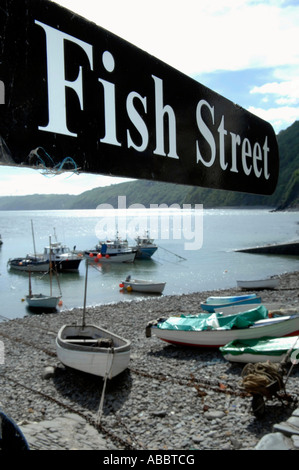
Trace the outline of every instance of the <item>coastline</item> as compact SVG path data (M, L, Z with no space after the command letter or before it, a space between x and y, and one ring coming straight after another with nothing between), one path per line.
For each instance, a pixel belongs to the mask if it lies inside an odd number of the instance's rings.
M87 321L99 324L130 340L132 344L130 365L128 370L108 383L105 392L101 421L97 425L103 380L65 368L57 358L55 350L55 338L60 327L67 322L80 322L83 309L75 309L54 314L33 315L0 323L0 339L4 345L4 364L0 365L1 408L20 424L33 449L66 449L71 448L116 450L234 450L253 449L262 437L272 431L273 425L288 418L294 409L291 405L284 406L276 400L268 401L264 420L256 420L251 411L251 397L245 396L240 387L242 364L228 364L217 350L174 347L157 339L145 337L145 328L148 322L159 317L182 313L199 313L199 303L211 295L233 295L242 292L238 287L225 289L117 303L87 309ZM67 417L70 413L97 430L94 441L83 437L75 446L71 439L53 441L53 434L49 427L34 437L34 427L51 422ZM280 274L280 285L276 289L259 291L263 303L269 303L299 311L299 272ZM299 370L297 365L288 379L287 392L297 397Z

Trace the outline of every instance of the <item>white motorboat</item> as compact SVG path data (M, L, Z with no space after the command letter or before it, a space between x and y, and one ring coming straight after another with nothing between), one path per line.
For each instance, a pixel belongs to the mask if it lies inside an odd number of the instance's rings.
M31 220L34 249L34 254L28 254L25 256L12 259L9 259L8 264L12 269L29 272L48 272L50 263L49 261L51 252L52 267L58 272L65 271L77 271L83 256L79 253L75 253L75 251L71 251L68 247L57 241L45 247L43 253L36 253L35 242L34 238L33 225Z
M166 284L166 282L155 282L150 280L132 279L129 275L120 285L120 287L129 291L148 293L162 294Z
M56 309L61 299L61 296L54 296L42 294L30 294L26 296L26 300L29 307L33 309L41 309L52 310Z
M8 264L10 268L18 271L33 272L48 272L49 270L49 261L42 260L41 258L34 256L30 255L26 255L28 256L10 259L8 260Z

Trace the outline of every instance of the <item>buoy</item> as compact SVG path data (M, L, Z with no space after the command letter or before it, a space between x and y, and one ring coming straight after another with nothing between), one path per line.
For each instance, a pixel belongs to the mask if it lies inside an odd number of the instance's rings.
M94 261L96 264L99 260L98 257L95 257Z
M89 257L93 258L91 257L93 257L93 253L89 253Z
M97 256L98 259L102 258L102 254L100 253L98 253Z
M23 298L20 300L23 302L26 300Z
M104 256L108 259L110 257L109 254L107 254Z
M128 286L127 289L128 292L132 291L132 287L130 286Z
M63 301L61 299L58 303L59 306L62 306L63 305Z
M121 282L119 285L120 288L123 288L124 286L123 282L122 284Z

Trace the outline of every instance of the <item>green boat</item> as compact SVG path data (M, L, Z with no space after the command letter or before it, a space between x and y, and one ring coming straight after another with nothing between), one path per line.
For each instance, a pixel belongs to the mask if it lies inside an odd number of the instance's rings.
M253 363L270 361L271 362L280 362L286 359L292 362L296 361L299 362L299 336L289 336L287 337L271 338L267 337L254 339L240 340L235 340L230 342L224 346L219 348L224 358L229 361L232 362Z

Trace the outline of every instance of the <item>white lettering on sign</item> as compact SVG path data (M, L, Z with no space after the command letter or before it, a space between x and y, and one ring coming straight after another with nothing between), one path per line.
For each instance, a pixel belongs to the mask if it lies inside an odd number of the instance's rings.
M219 160L222 170L229 168L229 171L239 173L241 167L245 175L249 176L253 170L256 177L260 178L262 174L267 181L270 176L268 169L268 155L269 151L268 142L268 138L266 135L263 147L257 142L254 143L253 148L248 138L244 138L242 143L240 135L230 132L230 145L227 147L231 149L230 155L226 155L225 139L229 132L225 128L225 119L223 115L217 129L219 139L218 143L219 155ZM210 112L213 127L218 124L215 123L214 107L204 100L200 100L197 106L196 113L196 117L198 128L201 134L210 147L210 153L207 157L201 154L199 141L196 142L196 153L197 163L200 161L205 167L211 167L214 163L217 155L216 151L217 147L215 142L214 135L203 119L202 114L203 106Z
M196 111L194 118L201 136L201 140L194 138L194 162L210 168L218 161L220 168L224 171L235 173L243 172L245 176L253 175L257 178L269 179L268 162L269 153L268 136L266 136L262 145L258 142L251 142L248 137L242 137L230 129L226 129L224 114L218 121L215 107L202 98L197 104ZM46 34L48 90L48 124L39 130L76 137L76 133L72 132L67 126L66 87L72 88L77 95L81 111L84 107L83 92L83 79L82 66L79 66L77 77L74 81L67 80L65 76L65 41L71 41L84 51L88 59L89 68L93 71L93 46L85 42L36 20L36 24L43 28ZM168 104L164 104L164 86L163 79L151 74L153 81L155 112L155 148L152 154L179 159L177 147L177 124L175 110ZM148 98L135 91L130 91L126 98L126 108L127 116L139 135L138 142L135 135L133 139L131 129L126 129L126 142L127 148L132 148L139 152L143 152L148 148L150 136L154 130L149 130L146 122L137 109L137 103L142 106L145 115L147 115L148 103ZM99 77L98 82L103 91L103 113L105 128L105 135L100 139L101 143L116 146L126 145L120 142L117 135L117 123L120 118L117 114L116 107L116 85L112 82ZM113 75L115 68L115 60L111 52L105 50L102 56L102 63L106 72ZM201 148L202 143L210 149L204 152ZM165 141L166 135L168 140L167 145Z
M47 127L39 127L40 130L77 137L77 134L70 132L67 127L66 102L65 87L70 87L75 91L79 99L81 109L83 109L82 72L81 66L76 80L72 82L65 79L64 45L64 41L68 40L77 44L85 51L89 61L91 69L93 69L92 46L74 37L60 31L36 20L35 23L42 27L46 33L47 55L48 89L48 101L49 121Z

